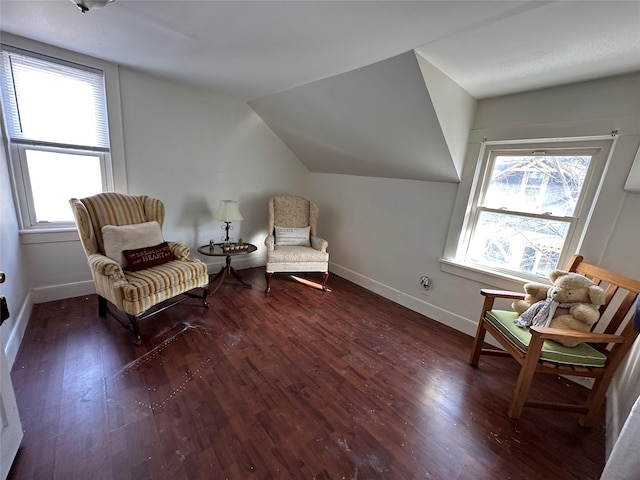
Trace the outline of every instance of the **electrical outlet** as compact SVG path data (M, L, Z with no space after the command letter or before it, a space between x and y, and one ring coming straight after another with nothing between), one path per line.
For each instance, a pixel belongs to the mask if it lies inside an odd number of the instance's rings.
M420 285L423 287L422 292L423 295L428 296L430 293L432 287L432 283L431 279L427 276L422 276L419 280Z

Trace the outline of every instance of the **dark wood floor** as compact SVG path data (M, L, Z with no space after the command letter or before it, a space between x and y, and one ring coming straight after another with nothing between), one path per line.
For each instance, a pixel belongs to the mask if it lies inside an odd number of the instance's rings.
M35 305L12 375L25 434L10 479L461 479L598 479L604 464L604 413L591 431L580 428L574 414L528 409L520 420L510 420L504 412L518 372L511 360L487 357L476 370L466 363L473 339L332 275L327 293L279 275L273 279L271 295L264 295L263 268L242 271L255 288L245 289L228 282L211 298L208 311L190 300L142 324L143 345L134 347L131 334L111 319L98 318L95 295ZM571 398L585 395L584 389L561 378L549 378L534 384L545 397Z

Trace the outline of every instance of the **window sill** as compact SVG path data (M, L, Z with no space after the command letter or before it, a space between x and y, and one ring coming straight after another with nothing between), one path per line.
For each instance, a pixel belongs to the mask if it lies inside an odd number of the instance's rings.
M46 229L23 230L19 231L21 244L53 243L75 241L79 241L79 235L75 227L66 227L68 228Z
M440 261L442 271L448 273L480 283L502 289L513 291L522 291L523 284L529 282L535 282L542 283L546 281L545 277L527 276L517 276L494 270L484 266L472 264L464 264L453 260L441 258Z

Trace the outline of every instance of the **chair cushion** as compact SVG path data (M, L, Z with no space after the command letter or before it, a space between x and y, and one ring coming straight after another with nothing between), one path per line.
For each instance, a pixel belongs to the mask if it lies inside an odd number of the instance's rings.
M207 283L207 265L198 261L182 261L174 260L161 265L138 271L124 271L128 283L124 286L123 297L125 301L134 303L139 302L146 298L160 295L162 299L171 297L193 288L199 287Z
M546 340L543 345L540 359L546 361L557 363L583 366L588 367L603 367L607 359L606 355L589 345L584 343L574 347L567 347L551 340ZM519 317L518 313L511 311L493 310L486 313L485 318L490 324L496 328L517 348L521 351L525 353L531 338L529 329L518 327L514 321Z
M125 269L128 264L123 252L125 250L131 250L158 245L164 241L160 224L155 221L135 224L118 226L112 225L105 225L102 229L102 234L104 243L105 255L117 262Z
M311 247L301 246L286 246L276 245L273 250L267 252L267 261L270 263L282 263L305 262L328 262L328 253L317 250Z
M310 246L310 226L300 228L290 227L275 226L275 244L278 245L303 246Z

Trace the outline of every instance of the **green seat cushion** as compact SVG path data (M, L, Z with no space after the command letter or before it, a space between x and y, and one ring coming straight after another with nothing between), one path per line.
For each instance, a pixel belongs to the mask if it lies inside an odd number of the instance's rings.
M550 340L546 340L543 345L541 355L541 360L557 363L583 366L588 367L604 367L607 358L605 355L586 343L580 344L574 347L568 347L556 342ZM518 313L511 311L493 310L487 312L485 317L488 322L497 329L517 348L524 353L529 345L531 335L528 328L517 327L515 320L519 317Z

